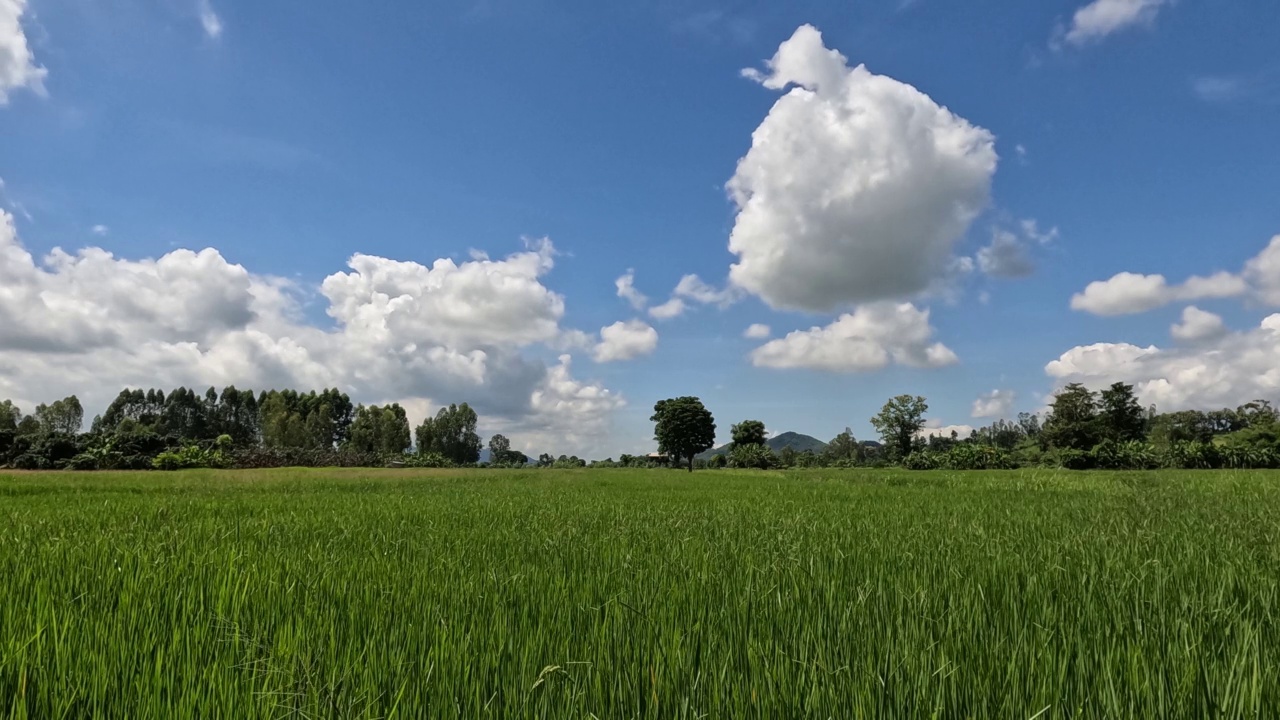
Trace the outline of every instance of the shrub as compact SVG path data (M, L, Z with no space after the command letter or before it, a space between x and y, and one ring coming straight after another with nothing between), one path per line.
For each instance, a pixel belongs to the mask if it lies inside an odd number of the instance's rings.
M1126 470L1134 470L1153 469L1159 466L1159 462L1156 453L1147 443L1139 441L1117 442L1108 439L1101 442L1090 451L1093 467L1101 469Z
M1197 442L1178 442L1169 445L1159 458L1159 463L1162 467L1181 469L1213 469L1221 466L1221 453L1217 447L1209 443Z
M439 453L433 452L418 454L407 454L402 458L396 458L403 462L405 467L412 468L445 468L453 466L448 459Z
M229 466L241 469L258 469L288 467L381 467L385 465L385 459L380 454L355 451L317 448L276 448L248 447L235 450L227 454Z
M938 469L941 464L937 455L928 451L915 451L906 456L902 461L902 465L905 469L912 470L931 470Z
M1094 458L1090 452L1071 448L1057 448L1046 456L1051 465L1065 469L1076 470L1083 470L1092 469L1094 465Z
M86 452L77 455L70 460L67 464L67 469L79 471L88 471L101 469L98 457L94 453Z
M157 455L153 461L153 468L160 470L175 470L197 468L220 468L227 467L229 463L223 452L218 449L208 449L195 445L187 445L176 451L166 451Z
M741 469L769 469L776 466L778 461L771 449L764 445L754 444L755 443L735 446L729 453L727 461L729 467Z
M941 464L949 469L958 470L981 470L1010 469L1014 467L1013 463L1005 452L994 447L972 443L958 443L951 446L948 450L940 459Z

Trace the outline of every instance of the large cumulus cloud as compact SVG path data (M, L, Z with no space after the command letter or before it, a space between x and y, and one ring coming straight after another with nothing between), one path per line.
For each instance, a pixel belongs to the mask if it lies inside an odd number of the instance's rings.
M1141 347L1126 343L1100 343L1072 348L1045 366L1046 373L1060 382L1081 382L1093 388L1102 388L1114 382L1132 383L1143 404L1153 404L1163 411L1225 407L1234 407L1258 398L1275 399L1280 389L1280 313L1265 317L1254 329L1227 333L1216 327L1212 333L1195 335L1201 342L1188 346L1171 348Z
M727 186L738 212L728 247L738 258L730 270L730 281L778 308L827 312L854 303L909 296L927 289L951 263L953 246L986 205L997 162L993 135L944 108L912 86L868 71L864 66L850 67L842 54L825 46L820 31L806 24L781 46L764 71L748 70L743 73L774 91L792 87L779 99L753 135L752 144Z
M178 250L153 260L125 260L97 247L70 253L56 249L38 263L20 242L11 216L0 210L0 394L28 405L77 392L88 407L103 406L122 387L222 386L319 388L336 385L364 402L400 401L429 411L435 404L466 401L476 406L486 424L526 431L529 443L560 447L570 435L584 446L607 432L611 413L624 401L602 386L572 378L567 357L549 368L530 346L558 347L569 331L561 329L565 300L541 282L554 265L554 247L545 240L500 260L483 258L461 263L442 258L429 266L358 254L350 258L349 271L331 275L318 287L334 325L325 328L304 322L299 289L286 280L252 273L213 250Z

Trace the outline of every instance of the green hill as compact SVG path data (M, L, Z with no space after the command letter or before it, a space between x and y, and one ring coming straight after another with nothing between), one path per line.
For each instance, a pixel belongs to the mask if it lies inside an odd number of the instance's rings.
M820 454L828 444L813 437L795 432L785 432L766 440L766 445L776 453L780 452L788 446L798 453L809 451ZM698 455L697 458L707 460L717 455L728 454L731 445L727 444Z

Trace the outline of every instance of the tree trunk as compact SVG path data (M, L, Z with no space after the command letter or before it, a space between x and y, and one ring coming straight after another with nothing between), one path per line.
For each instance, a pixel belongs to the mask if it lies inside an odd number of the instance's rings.
M693 469L694 463L694 456L691 454L688 461L688 472L692 473L694 468Z

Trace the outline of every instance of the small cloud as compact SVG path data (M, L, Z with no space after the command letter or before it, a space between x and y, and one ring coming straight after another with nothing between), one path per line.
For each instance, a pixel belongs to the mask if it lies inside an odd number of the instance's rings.
M757 323L749 326L744 332L743 337L750 339L765 339L770 337L772 333L770 326L763 324Z
M1027 155L1028 151L1024 144L1018 144L1014 147L1020 163L1024 165L1028 164Z
M1133 26L1151 25L1163 7L1172 4L1173 0L1094 0L1075 12L1069 27L1059 26L1050 42L1051 49L1060 50L1066 45L1082 46L1099 41L1115 33Z
M997 229L993 234L993 240L989 245L980 249L977 255L979 266L983 273L990 276L1005 278L1016 278L1028 276L1034 272L1035 268L1025 245L1018 236L1011 232Z
M660 320L666 320L678 317L684 313L687 308L683 300L679 298L672 298L667 302L649 309L649 315L654 318Z
M198 7L201 24L207 36L212 39L219 39L223 31L223 25L221 19L212 7L210 0L198 0Z
M1192 78L1192 91L1200 99L1207 102L1224 102L1238 99L1245 91L1246 84L1242 78L1236 77L1218 77L1207 76Z
M1209 103L1226 103L1260 99L1274 98L1280 96L1280 75L1272 71L1252 74L1222 75L1204 75L1191 78L1190 84L1193 95L1200 100Z
M1059 228L1055 226L1047 231L1042 232L1039 228L1037 219L1023 219L1019 224L1026 239L1030 241L1034 241L1041 245L1047 245L1052 243L1059 239L1060 233Z
M624 299L636 310L640 310L644 309L649 299L634 287L634 269L628 269L625 274L615 280L616 293L618 297Z
M1002 418L1008 416L1011 412L1017 395L1013 390L997 389L979 396L972 404L971 414L972 418Z
M91 229L91 233L98 236L105 236L109 234L109 230L108 226L101 224L96 224Z
M620 321L601 329L600 334L601 340L592 350L592 359L598 363L604 363L629 360L652 353L657 347L659 336L655 329L639 319L624 322Z

